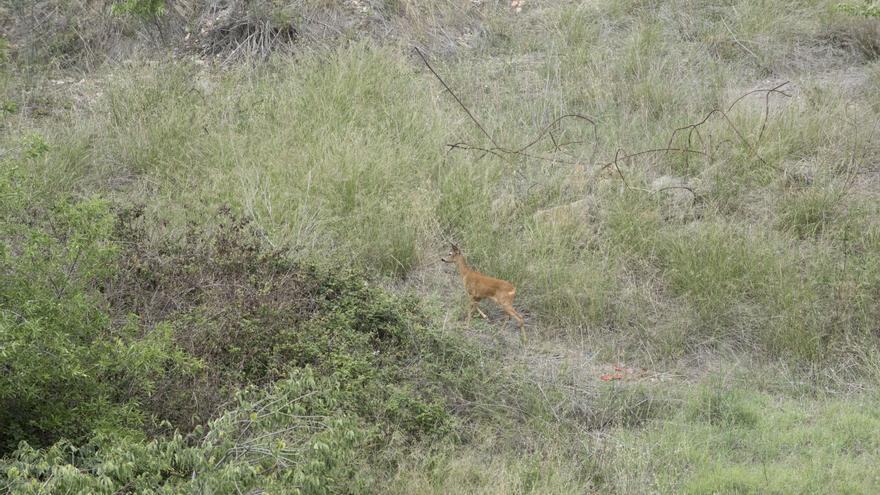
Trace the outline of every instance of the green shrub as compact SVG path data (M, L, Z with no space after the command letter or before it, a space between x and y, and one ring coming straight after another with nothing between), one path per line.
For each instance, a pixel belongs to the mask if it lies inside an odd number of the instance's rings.
M24 153L27 158L38 158L42 156L51 149L43 137L38 134L35 134L30 137L25 145L25 149Z
M438 346L460 347L462 342L436 341L441 337L427 328L428 323L415 298L394 296L366 284L362 274L340 270L333 272L288 260L281 252L270 248L256 225L224 208L216 213L217 224L211 227L189 223L179 237L170 236L151 242L147 228L152 223L139 207L121 210L115 234L123 246L119 268L110 280L107 297L112 315L136 314L147 325L169 322L176 344L204 365L194 374L166 374L160 381L161 394L143 398L148 410L185 431L220 412L220 408L241 387L272 382L293 369L309 366L322 376L334 377L346 394L349 411L400 427L412 435L444 431L449 416L441 397L424 387L405 386L407 382L436 381L437 357L428 353L420 364L404 365L410 355Z
M169 236L151 240L147 228L153 223L137 208L112 209L101 199L59 203L42 218L20 209L24 203L10 176L4 184L4 219L17 217L3 237L13 240L3 245L3 292L3 365L14 372L0 383L6 448L22 442L0 471L10 492L23 494L46 488L111 493L122 487L141 487L169 493L180 491L227 492L230 486L276 489L295 487L302 493L334 493L352 491L374 479L360 473L356 459L392 444L445 439L457 425L454 400L468 402L491 395L510 382L485 371L495 362L459 339L433 329L415 297L394 296L366 283L359 273L329 272L290 261L269 247L253 224L223 208L218 214L219 223L212 228L189 224L180 237Z
M166 6L166 0L115 0L112 5L112 11L117 14L132 14L144 20L152 20L164 14Z
M79 441L96 428L137 427L143 420L133 396L152 391L157 379L168 368L185 361L172 344L170 329L166 325L144 330L135 318L114 325L101 303L101 285L112 272L120 247L110 238L115 220L107 202L97 197L79 200L61 199L46 208L30 201L25 180L13 170L0 176L0 362L0 449L6 451L24 440L37 445L45 445L63 437Z
M110 494L122 491L140 493L226 493L262 491L321 495L363 490L370 478L358 475L358 450L370 432L351 418L335 411L340 405L338 394L339 383L317 377L307 369L293 373L263 391L247 391L238 394L234 405L196 436L184 437L177 433L151 440L113 432L98 434L80 448L64 440L42 451L23 445L12 457L0 462L0 488L11 494L78 492L82 493Z

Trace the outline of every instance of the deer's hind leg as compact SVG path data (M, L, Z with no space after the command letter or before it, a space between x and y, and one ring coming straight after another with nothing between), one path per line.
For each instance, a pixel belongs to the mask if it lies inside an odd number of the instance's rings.
M519 315L513 307L511 303L501 305L502 309L509 315L505 323L505 328L511 316L517 320L521 335L522 342L525 343L527 340L526 334L524 328L524 322L523 318Z
M522 328L524 324L524 320L516 311L512 306L512 304L508 303L501 305L502 309L508 314L508 322L511 316L512 317L517 320L519 327Z
M511 317L517 320L519 327L522 328L524 324L522 317L516 312L512 305L512 294L508 297L504 297L492 298L495 303L502 309L506 312L508 316L505 321L505 328L508 323Z

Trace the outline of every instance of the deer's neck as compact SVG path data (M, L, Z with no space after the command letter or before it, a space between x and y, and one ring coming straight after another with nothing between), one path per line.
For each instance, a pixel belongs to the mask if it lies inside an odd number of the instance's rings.
M472 271L467 265L463 257L459 257L454 261L457 267L462 278L467 277L465 276Z

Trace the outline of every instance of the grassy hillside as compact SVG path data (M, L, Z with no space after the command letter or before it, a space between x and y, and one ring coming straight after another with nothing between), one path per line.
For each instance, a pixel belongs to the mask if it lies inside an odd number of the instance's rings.
M76 19L36 37L27 28L39 12L64 13L48 1L4 8L0 195L3 243L0 260L0 367L13 372L0 382L3 457L0 484L14 491L253 491L317 493L874 493L880 484L873 472L880 450L880 304L880 21L868 5L842 9L834 2L658 1L522 2L519 9L502 2L231 2L225 11L211 2L183 1L145 16L132 1L107 11L70 2ZM527 315L526 342L491 308L492 321L463 324L465 297L455 273L438 261L450 241L458 242L472 266L517 285L517 308ZM412 47L421 47L436 76Z

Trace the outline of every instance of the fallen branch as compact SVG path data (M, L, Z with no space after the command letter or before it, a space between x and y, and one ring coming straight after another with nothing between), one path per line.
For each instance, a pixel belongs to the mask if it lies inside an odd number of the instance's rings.
M497 142L494 139L485 129L460 99L432 67L422 52L415 46L414 49L426 66L467 114L474 123L479 129L492 143L497 148L498 146Z
M597 151L598 147L598 128L594 119L580 114L567 114L557 118L543 129L534 140L515 151L517 152L521 152L531 147L540 141L545 135L549 135L554 145L554 151L559 151L561 147L571 144L578 144L583 142L581 141L575 141L562 144L563 145L558 144L552 134L552 128L564 120L564 119L571 118L583 120L591 124L593 130L594 146L594 155Z
M587 122L592 126L594 139L594 157L598 149L598 130L596 122L593 118L578 114L567 114L557 118L543 129L534 140L517 149L502 148L495 139L484 127L469 109L430 64L424 54L417 48L413 48L428 69L464 111L481 132L492 142L493 148L485 148L462 142L446 145L451 149L457 149L474 150L484 152L480 159L488 153L503 159L507 155L516 155L540 160L577 165L581 164L580 160L572 162L563 160L553 157L549 157L526 153L525 151L535 145L545 136L549 136L554 145L554 151L560 151L562 146L581 143L576 141L559 144L552 135L552 129L565 119L577 119Z
M790 97L791 95L781 89L790 82L786 81L770 88L752 90L740 96L730 104L726 110L715 108L710 111L699 121L673 130L665 147L645 150L627 154L619 147L615 152L613 161L596 164L599 172L613 166L626 188L643 191L655 194L670 189L683 189L689 191L696 200L697 194L691 187L683 185L669 186L654 190L633 187L628 182L620 166L620 161L654 153L682 153L689 166L689 155L702 155L711 160L720 145L731 141L725 138L713 147L711 136L707 142L699 130L714 116L719 116L732 131L748 152L763 164L771 167L775 170L782 171L778 166L770 164L760 155L758 148L766 130L769 117L770 96L774 94ZM581 144L585 141L559 142L553 132L554 128L567 119L574 119L588 123L592 127L593 141L593 154L588 162L592 162L598 152L599 139L597 122L594 118L574 113L566 114L556 118L542 129L535 138L518 148L507 148L499 146L496 140L485 129L479 121L430 64L425 56L418 48L414 48L424 64L456 101L478 128L492 143L493 147L484 147L465 142L447 144L448 151L457 150L477 151L481 153L477 159L490 155L506 160L513 156L572 165L583 165L585 161L564 151L563 147L575 144ZM764 93L764 109L762 121L756 140L753 144L730 118L729 114L735 106L748 96L757 93ZM557 156L547 156L526 152L547 136L553 145L552 153L564 153L574 160L562 160ZM685 147L673 147L676 136L682 132L687 132L687 142ZM694 149L695 136L699 141L701 149Z
M580 165L584 162L578 161L563 160L555 157L548 157L527 153L517 150L511 150L499 147L493 148L485 148L462 142L446 144L450 151L456 149L475 151L479 151L483 153L478 159L483 158L486 154L490 154L500 158L505 159L510 155L516 155L524 157L557 163L572 165Z

